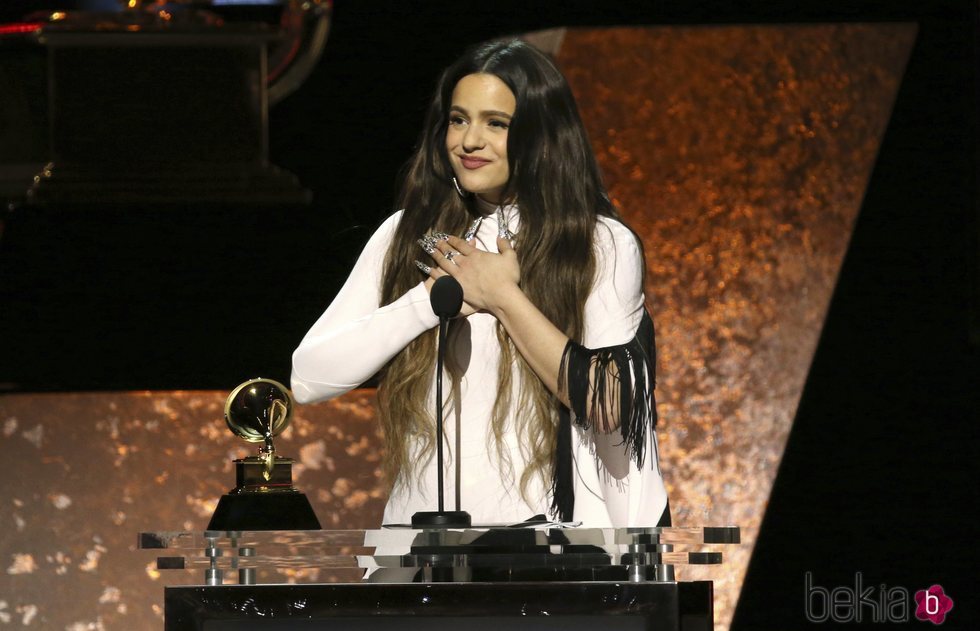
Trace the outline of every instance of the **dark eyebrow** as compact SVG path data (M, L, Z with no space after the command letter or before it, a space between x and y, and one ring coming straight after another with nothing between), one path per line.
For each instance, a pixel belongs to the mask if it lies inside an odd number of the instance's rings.
M494 116L508 119L508 120L512 119L512 115L502 111L492 110L485 110L480 112L481 115L485 117L490 116ZM456 105L451 105L451 111L456 111L462 114L469 116L469 113L463 108Z

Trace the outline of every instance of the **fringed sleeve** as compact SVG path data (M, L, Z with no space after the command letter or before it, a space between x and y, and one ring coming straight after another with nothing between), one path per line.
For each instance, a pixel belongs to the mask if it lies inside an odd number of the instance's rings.
M560 410L552 489L553 502L552 511L560 521L571 521L574 509L574 496L572 450L572 413L576 425L584 430L605 433L619 430L625 451L638 467L643 465L648 435L656 427L657 415L654 398L656 357L653 321L645 309L638 330L632 339L624 344L590 350L570 340L566 346L560 363L558 381L559 387L567 396L570 406Z

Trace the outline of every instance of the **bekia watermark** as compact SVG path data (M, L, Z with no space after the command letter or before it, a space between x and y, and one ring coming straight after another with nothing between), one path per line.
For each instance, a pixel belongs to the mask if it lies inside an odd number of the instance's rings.
M910 610L916 619L939 625L943 623L953 606L953 601L939 585L916 591L911 599L909 590L903 587L889 587L885 584L865 586L862 572L855 573L854 586L840 586L831 588L815 585L812 572L806 572L804 581L805 603L805 614L808 621L814 623L829 622L842 623L867 621L876 623L889 622L907 622L910 617Z

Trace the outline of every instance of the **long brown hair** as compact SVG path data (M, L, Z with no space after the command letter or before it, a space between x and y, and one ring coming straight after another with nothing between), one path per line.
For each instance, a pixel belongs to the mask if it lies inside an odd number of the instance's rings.
M392 302L420 281L413 260L420 257L416 239L432 230L459 235L478 213L473 198L462 198L455 189L445 144L452 93L460 78L477 73L493 74L509 87L517 101L509 129L507 151L511 175L503 198L519 202L521 227L514 244L521 270L521 289L552 323L574 340L581 341L584 326L583 313L596 268L593 239L598 215L617 217L601 182L599 171L571 91L565 79L549 58L519 39L494 41L472 48L443 72L428 111L417 148L405 167L397 207L404 211L385 261L381 295L382 305ZM422 459L431 458L434 445L434 420L427 404L436 349L435 330L418 336L383 369L378 393L379 415L388 446L384 469L390 483L411 482L417 462L410 457L409 442L420 440ZM491 422L496 450L504 468L514 471L502 448L508 411L516 405L515 423L525 463L519 479L523 497L533 476L548 481L555 447L558 402L516 350L500 323L496 332L502 354L498 374L498 393ZM513 365L517 364L519 379L514 378Z

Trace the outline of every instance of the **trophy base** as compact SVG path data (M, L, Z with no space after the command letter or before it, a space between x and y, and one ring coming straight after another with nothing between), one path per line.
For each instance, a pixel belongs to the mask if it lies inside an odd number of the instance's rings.
M307 497L299 491L281 492L245 492L224 494L221 498L206 530L219 531L264 530L320 530L321 526Z
M306 496L292 487L291 467L293 460L275 456L271 472L266 470L265 458L251 456L236 461L236 488L221 497L207 530L229 531L246 530L320 530L321 526Z

